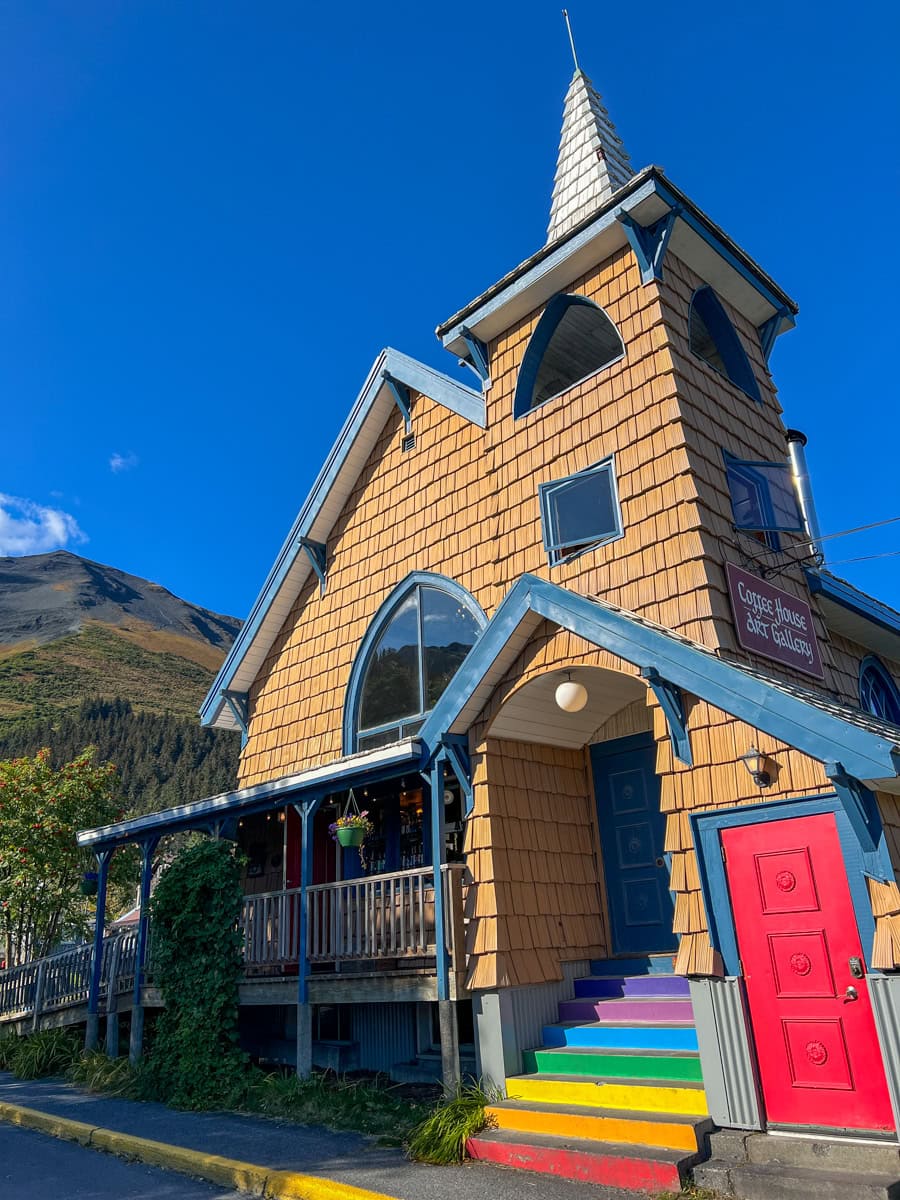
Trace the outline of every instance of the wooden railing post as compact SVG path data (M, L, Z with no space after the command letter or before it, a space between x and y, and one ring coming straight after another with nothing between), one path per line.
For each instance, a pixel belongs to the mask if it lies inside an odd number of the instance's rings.
M119 1028L118 997L116 984L121 955L122 938L116 935L112 941L108 965L107 978L106 1022L106 1053L109 1058L118 1057L119 1041Z
M47 966L47 959L43 958L38 962L33 1004L32 1031L37 1031L43 1006L46 974Z
M96 856L98 864L98 882L93 949L87 1008L87 1019L85 1039L85 1050L90 1051L96 1048L99 1037L99 1005L103 952L107 884L109 864L113 853L112 848L97 851Z
M149 903L152 878L152 858L159 839L151 839L141 844L141 871L139 901L139 915L135 956L129 1046L129 1060L135 1065L142 1055L144 1023L144 1010L142 994L146 964L149 929Z

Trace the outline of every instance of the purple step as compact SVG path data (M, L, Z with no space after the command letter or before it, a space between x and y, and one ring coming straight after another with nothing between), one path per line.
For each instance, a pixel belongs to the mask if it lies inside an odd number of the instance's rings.
M559 1003L559 1019L563 1022L594 1022L598 1021L631 1022L689 1022L693 1020L692 1004L689 998L646 997L642 998L578 998Z
M575 980L575 997L619 997L634 998L646 996L663 997L689 997L689 981L685 978L672 975L650 974L626 977L588 977Z

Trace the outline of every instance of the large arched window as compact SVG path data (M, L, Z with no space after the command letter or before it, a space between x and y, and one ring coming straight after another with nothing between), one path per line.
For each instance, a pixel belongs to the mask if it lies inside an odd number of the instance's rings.
M874 656L867 656L860 665L860 703L864 710L881 719L900 725L900 693L893 679L879 659Z
M474 644L487 621L479 605L465 589L441 576L416 572L401 584L381 607L364 638L352 670L345 709L344 730L345 752L365 750L392 743L417 732Z
M691 351L759 403L762 402L757 381L740 339L725 310L712 288L705 286L697 290L692 298L689 322L689 335Z
M514 404L514 416L519 417L547 402L570 388L594 375L624 355L624 345L616 327L603 310L591 300L581 295L557 295L547 305L534 331L524 356L518 379Z

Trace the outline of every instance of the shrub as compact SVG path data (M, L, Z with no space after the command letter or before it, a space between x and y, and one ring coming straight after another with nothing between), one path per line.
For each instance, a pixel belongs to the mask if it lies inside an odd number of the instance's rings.
M478 1085L468 1086L459 1085L454 1095L442 1100L432 1112L412 1130L409 1137L407 1151L410 1158L417 1161L440 1165L460 1163L464 1160L466 1141L494 1122L486 1114L486 1106L497 1098Z
M140 1094L183 1109L231 1108L240 1106L249 1084L246 1056L240 1051L238 1040L238 987L242 972L242 939L238 924L242 902L240 862L232 844L222 841L202 840L182 849L159 881L150 907L153 932L153 974L161 989L165 1006L157 1019L153 1043L139 1077Z
M80 1055L67 1070L67 1079L92 1091L114 1096L132 1096L136 1093L135 1080L135 1071L127 1058L110 1059L103 1051L95 1050Z
M0 1070L8 1071L12 1070L12 1064L16 1050L21 1040L17 1035L5 1035L0 1040Z
M81 1040L73 1031L65 1029L47 1029L16 1040L17 1044L10 1054L10 1069L19 1079L31 1080L63 1073L69 1068L80 1052Z

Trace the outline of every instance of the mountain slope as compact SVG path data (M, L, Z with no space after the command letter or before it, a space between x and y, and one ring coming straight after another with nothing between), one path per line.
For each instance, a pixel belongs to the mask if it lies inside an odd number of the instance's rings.
M77 708L85 697L119 698L130 702L134 710L195 719L198 707L241 624L237 620L185 602L156 584L63 551L47 555L0 559L0 738L35 721L54 721Z

